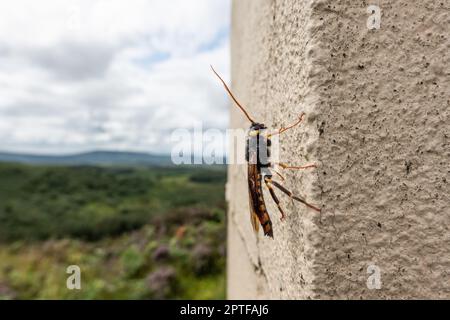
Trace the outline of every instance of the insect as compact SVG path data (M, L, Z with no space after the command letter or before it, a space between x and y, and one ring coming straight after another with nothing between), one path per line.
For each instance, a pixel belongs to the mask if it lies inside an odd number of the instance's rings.
M284 177L275 169L275 164L284 169L299 170L317 167L313 164L302 166L290 166L284 163L271 163L269 159L270 155L271 137L275 135L279 135L301 123L305 114L303 112L294 124L282 128L273 133L268 133L266 125L254 121L242 105L240 104L219 74L218 74L211 65L212 70L222 83L231 98L251 123L246 139L246 157L248 173L248 181L250 216L255 233L259 231L259 224L261 225L265 236L273 238L273 233L272 222L266 208L262 187L263 181L281 214L281 221L285 220L285 214L282 208L279 200L275 192L274 187L290 197L292 201L293 199L320 213L321 209L307 202L303 199L297 196L273 179L272 170L284 181Z

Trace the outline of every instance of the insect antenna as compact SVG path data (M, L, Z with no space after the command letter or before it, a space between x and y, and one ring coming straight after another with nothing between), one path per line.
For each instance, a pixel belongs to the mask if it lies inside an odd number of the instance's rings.
M244 108L237 100L234 96L231 91L228 87L225 82L215 70L212 66L212 65L210 66L212 70L222 83L230 96L236 104L243 112L248 119L253 124L256 122L253 120L252 119Z

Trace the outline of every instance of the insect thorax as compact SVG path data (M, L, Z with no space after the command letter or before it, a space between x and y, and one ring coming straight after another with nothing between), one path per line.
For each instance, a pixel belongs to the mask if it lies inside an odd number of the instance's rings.
M248 131L246 141L246 161L250 164L255 164L261 169L270 167L270 152L271 140L267 136L267 129L264 124L253 124Z

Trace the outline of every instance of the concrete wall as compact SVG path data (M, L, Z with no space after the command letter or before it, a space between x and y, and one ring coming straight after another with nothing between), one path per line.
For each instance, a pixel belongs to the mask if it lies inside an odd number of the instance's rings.
M303 111L307 114L303 124L281 137L281 157L286 162L299 165L314 162L320 165L318 169L299 172L284 172L287 179L284 185L311 202L322 206L323 212L319 214L279 194L288 217L285 222L280 222L277 209L266 191L265 196L274 226L274 240L253 232L250 224L245 165L230 165L227 197L229 202L228 227L228 297L232 299L251 298L299 299L396 298L450 298L450 32L450 1L412 0L359 1L351 0L330 1L254 0L234 0L232 23L232 87L236 95L256 119L273 128L278 128L291 122ZM381 29L372 30L367 29L367 6L375 4L381 8ZM371 264L380 270L381 289L370 289L366 286ZM249 125L238 109L231 107L231 127L243 128Z

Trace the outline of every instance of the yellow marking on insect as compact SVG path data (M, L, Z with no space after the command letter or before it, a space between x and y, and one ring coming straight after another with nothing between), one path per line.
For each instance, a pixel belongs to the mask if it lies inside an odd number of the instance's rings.
M259 130L252 130L249 132L249 136L257 136L259 134Z

